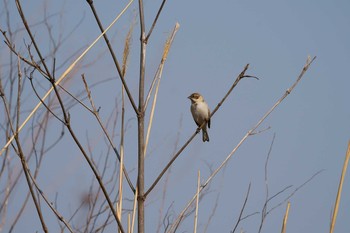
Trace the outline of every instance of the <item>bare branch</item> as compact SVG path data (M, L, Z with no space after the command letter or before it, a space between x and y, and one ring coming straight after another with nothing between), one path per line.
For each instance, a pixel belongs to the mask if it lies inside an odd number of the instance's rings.
M212 219L215 215L216 209L217 209L220 196L220 194L218 194L215 201L215 204L209 217L206 223L205 227L203 231L205 233L207 232L207 228L208 228L210 224Z
M108 37L106 33L104 33L105 31L97 13L92 0L87 0L88 3L93 13L97 23L104 38L111 55L114 63L116 67L120 78L123 85L125 89L131 104L134 109L135 113L139 112L138 111L136 105L129 89L126 83L125 78L121 69L118 61L114 51L109 41ZM127 6L129 6L133 1L134 0L131 0Z
M271 208L268 212L268 213L272 211L288 201L291 197L295 195L295 193L301 189L303 187L310 182L318 175L325 170L323 169L320 170L314 174L308 179L303 183L294 189L294 191L289 195L281 202L275 206ZM270 198L270 199L275 198L273 197L277 195L280 193L277 193L277 194ZM292 186L289 186L284 189L291 187Z
M267 215L267 206L269 201L288 188L292 186L290 186L281 191L275 195L273 197L269 198L269 194L268 175L268 164L269 160L275 140L276 135L274 132L273 136L269 149L265 162L264 172L265 182L265 200L263 208L261 212L261 220L258 233L259 232L260 232L262 228L264 222Z
M56 115L45 103L39 95L33 83L33 81L32 77L29 77L30 82L33 90L35 94L44 107L59 121L63 124L65 124L65 122Z
M46 75L50 78L52 78L50 74L50 72L48 66L47 66L45 61L35 40L33 34L32 34L29 26L26 19L20 3L20 0L16 0L16 5L21 18L24 26L25 26L27 32L31 40L40 59L40 61L43 65L45 70Z
M251 184L250 182L248 188L244 202L242 207L237 221L232 231L230 232L233 233L234 233L237 228L239 224L242 220L243 219L242 216L243 213L248 200L249 195L251 186Z
M148 33L145 40L146 40L146 44L148 42L149 38L151 35L156 24L162 10L165 4L166 0L163 0L158 11L156 16Z

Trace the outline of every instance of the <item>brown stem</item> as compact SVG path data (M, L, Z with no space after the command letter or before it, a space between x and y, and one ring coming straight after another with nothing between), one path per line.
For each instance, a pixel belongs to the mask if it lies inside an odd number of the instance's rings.
M251 186L251 183L249 183L248 189L246 195L243 205L241 208L239 216L237 221L233 229L230 233L234 233L237 228L239 224L242 220L242 215L243 213L248 200L249 195Z
M159 9L155 18L149 31L145 39L145 43L147 44L150 36L151 36L151 35L156 24L162 10L165 4L166 0L163 0Z
M138 195L137 199L138 209L138 233L145 233L145 215L144 205L145 203L144 186L145 173L144 168L144 158L145 160L144 152L145 148L144 127L145 116L144 101L144 87L145 69L146 49L145 30L144 9L142 0L139 0L139 7L140 29L140 44L141 42L140 51L140 70L139 76L140 74L139 81L139 103L137 115L138 121L138 176L137 181Z
M19 0L16 0L16 5L21 18L24 25L28 34L29 35L37 53L40 59L40 61L43 65L47 75L50 77L50 73L49 68L48 68L44 59L35 40L33 35L32 34L26 19L24 14Z
M93 163L86 153L84 149L80 143L71 127L69 118L67 118L66 121L66 125L73 139L79 148L83 155L85 159L88 163L95 176L96 180L97 180L102 191L109 206L110 210L112 213L115 219L116 220L120 230L123 233L125 232L123 228L122 224L115 211L114 208L113 204L109 197L108 193L98 172Z
M103 36L104 38L111 55L114 63L117 69L117 71L124 87L132 106L133 107L135 112L137 113L137 108L133 98L129 89L124 78L124 76L120 67L119 63L117 59L114 51L109 41L107 34L105 33ZM99 18L95 8L92 0L87 0L88 3L93 13L97 23L99 27L101 32L104 32L104 29L102 24Z

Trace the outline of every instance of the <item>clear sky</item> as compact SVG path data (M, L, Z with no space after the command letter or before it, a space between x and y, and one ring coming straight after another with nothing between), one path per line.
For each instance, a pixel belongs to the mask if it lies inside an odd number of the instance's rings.
M248 232L258 232L265 195L264 165L274 133L275 138L268 166L268 184L270 197L291 184L293 186L271 201L268 209L277 205L319 170L323 171L295 193L289 200L291 204L287 232L327 232L347 146L350 135L349 80L350 48L350 2L346 0L329 1L321 0L266 1L252 0L193 1L179 0L167 2L148 44L147 51L146 85L150 84L161 58L164 43L177 21L180 26L163 71L146 163L146 188L150 185L172 155L178 137L178 146L182 145L196 129L189 110L190 103L187 97L194 92L200 92L213 110L246 64L250 64L247 74L257 76L260 80L250 79L242 80L213 118L209 132L210 143L203 143L200 136L196 137L174 164L171 170L165 202L165 210L171 205L175 217L195 193L198 169L202 174L203 182L210 174L210 169L216 169L246 133L272 106L294 82L304 66L308 55L317 57L298 86L258 129L264 131L248 138L210 185L210 190L201 201L199 208L199 232L203 232L214 207L216 212L206 232L231 232L236 222L250 182L251 188L245 214L260 212L243 221L238 229ZM56 56L58 69L55 74L60 75L72 60L100 34L86 1L38 1L34 4L23 0L23 9L31 25L41 21L46 7L54 38L62 34L65 39ZM46 155L38 180L44 192L54 201L57 192L62 213L69 217L81 195L88 191L93 175L66 131L64 139ZM101 115L105 123L120 103L121 93L120 81L102 39L79 65L79 69L72 73L67 88L75 94L85 90L79 76L84 73L89 83L105 82L92 89L96 105L101 107ZM74 105L70 110L73 125L85 147L90 143L94 145L92 152L98 158L107 153L106 144L95 120L80 105ZM128 11L108 34L120 60L125 36L137 13L137 1ZM130 59L126 79L136 100L138 91L139 25L136 21L133 35ZM126 166L131 170L136 167L136 142L137 122L129 103L126 107L128 123L126 138ZM147 198L146 225L147 232L155 232L158 224L164 181ZM345 181L335 232L350 232L350 187L348 174ZM98 12L104 25L108 25L128 2L124 1L94 1ZM286 202L268 215L261 232L280 232ZM47 54L50 48L47 32L42 24L32 27L41 48ZM23 217L14 232L22 232L30 226L30 232L42 230L36 218ZM161 1L145 0L146 27L148 30ZM6 78L7 49L3 42L0 46L1 80ZM16 7L13 3L8 3L12 28L22 28ZM182 223L179 232L191 232L193 228L193 214ZM26 92L30 97L23 109L31 109L37 101L28 84ZM22 195L27 189L23 180L11 202L16 207L16 198L23 200ZM57 121L50 129L49 139L53 141L62 130ZM23 38L28 42L28 38L23 31L16 38L18 48L23 50ZM7 30L6 17L2 9L0 29ZM30 204L26 212L35 216L34 207ZM115 140L120 141L119 127L116 127ZM9 209L8 221L13 221L14 213ZM54 229L58 229L55 220L48 220ZM135 183L137 173L133 170L130 175ZM2 131L1 147L5 144ZM8 231L10 225L5 225L4 232ZM1 0L0 9L5 5Z

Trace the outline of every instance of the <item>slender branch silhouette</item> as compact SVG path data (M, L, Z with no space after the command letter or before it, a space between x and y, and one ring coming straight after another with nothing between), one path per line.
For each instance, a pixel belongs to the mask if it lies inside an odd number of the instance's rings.
M102 121L96 108L91 95L91 92L85 79L84 75L82 75L82 79L84 83L85 88L92 108L92 114L94 115L98 122L106 137L108 141L112 147L120 163L121 160L120 155L117 149L108 133L106 129L102 123ZM130 179L124 164L123 165L123 172L128 183L132 191L135 193L135 189Z
M108 37L106 33L104 33L105 30L100 20L92 0L87 0L87 2L89 5L92 11L97 23L104 38L111 55L114 63L115 65L120 78L127 94L131 104L133 108L136 113L138 112L135 102L129 89L126 83L124 75L118 61L114 51L109 41ZM130 4L134 1L132 0L128 3Z

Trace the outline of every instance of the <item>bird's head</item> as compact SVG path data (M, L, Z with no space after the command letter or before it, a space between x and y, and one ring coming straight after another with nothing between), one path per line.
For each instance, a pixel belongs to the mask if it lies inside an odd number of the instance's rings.
M199 102L203 102L204 100L201 94L197 93L194 93L189 96L188 97L191 101L193 103Z

